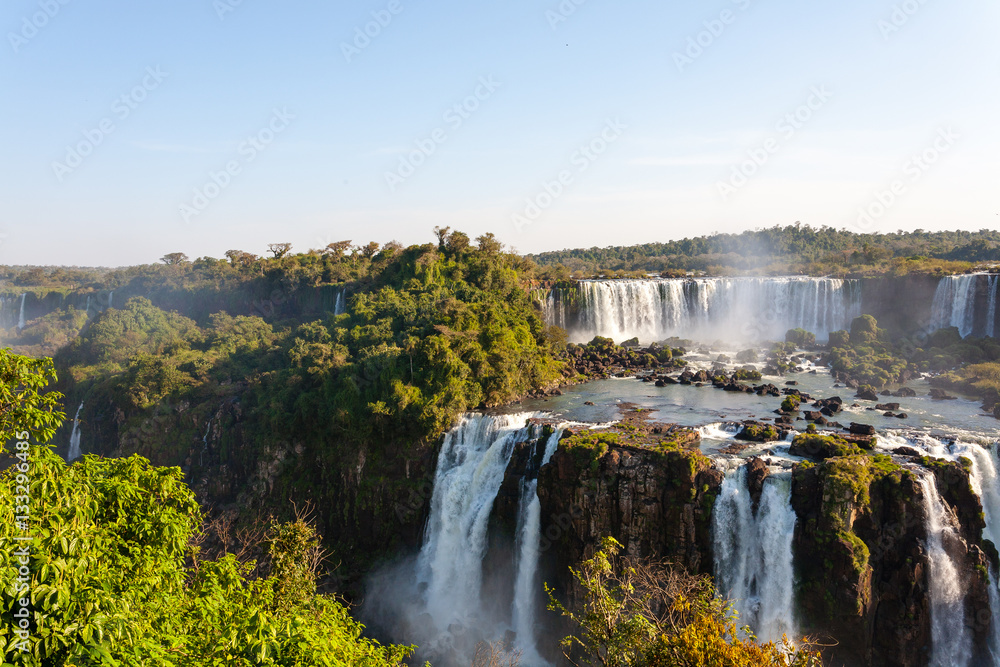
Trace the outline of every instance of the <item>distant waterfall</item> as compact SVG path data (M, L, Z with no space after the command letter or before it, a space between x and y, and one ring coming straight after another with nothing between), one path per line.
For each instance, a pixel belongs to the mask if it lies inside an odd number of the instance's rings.
M973 332L975 294L978 275L969 275L949 276L942 278L937 287L932 307L931 329L935 330L948 327L956 327L964 338Z
M537 578L539 556L541 507L537 492L537 476L531 479L522 479L517 530L517 572L512 613L513 627L517 637L517 643L522 652L521 663L527 665L536 665L545 662L539 657L535 640L535 612L539 601L541 588ZM540 465L547 464L555 452L563 432L563 428L557 428L545 442L545 447Z
M109 309L113 307L113 290L109 292L108 301L108 307Z
M565 302L559 297L561 290L552 289L544 292L539 292L537 297L542 311L543 320L546 324L557 326L564 329L568 329L568 323Z
M920 482L923 492L927 517L927 550L929 565L929 586L931 610L932 648L931 666L936 667L963 667L969 664L972 653L972 638L965 623L965 591L958 565L948 551L949 544L954 544L958 539L953 516L939 495L933 474L927 473L921 476Z
M785 634L791 642L795 640L794 599L793 593L794 579L792 544L796 518L790 503L791 482L789 473L770 475L765 481L756 516L753 512L750 494L747 485L746 466L728 472L713 510L713 532L716 578L719 592L732 600L739 615L738 626L749 625L761 641L780 641Z
M75 414L70 440L67 456L67 462L70 462L81 457L81 434L79 426L79 415L84 403L81 402Z
M961 335L993 336L997 335L997 303L1000 298L1000 275L980 273L944 277L940 281L935 292L929 329L933 331L949 327L956 327Z
M19 318L17 328L22 331L26 326L25 313L25 305L26 293L22 293L20 308Z
M831 331L847 328L852 318L861 313L860 282L829 278L785 277L781 278L720 278L581 281L578 286L578 315L574 326L568 327L574 340L585 341L596 335L609 337L617 341L637 336L643 342L658 341L674 335L690 337L753 341L767 339L782 339L787 329L799 327L815 333L818 340L825 340Z
M345 313L345 290L341 289L337 294L334 310L334 315L339 315Z
M526 420L536 415L528 413L500 416L468 415L446 436L439 455L424 544L417 561L417 581L426 588L423 593L423 607L437 634L428 648L445 654L456 632L465 633L470 628L500 627L506 614L481 598L483 559L486 553L488 519L516 443L530 440L533 428L525 426Z

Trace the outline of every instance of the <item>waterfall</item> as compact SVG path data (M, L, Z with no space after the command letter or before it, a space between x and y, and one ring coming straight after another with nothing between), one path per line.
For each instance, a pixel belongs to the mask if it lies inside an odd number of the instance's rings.
M1000 534L1000 480L998 474L997 448L1000 444L995 444L987 448L979 445L956 442L952 449L952 453L957 456L964 456L971 461L970 479L973 490L980 498L983 508L985 524L982 536L997 545ZM992 621L989 645L995 664L1000 665L1000 588L998 588L997 573L991 570L989 580L989 599Z
M963 338L972 334L974 325L975 299L978 274L947 276L940 280L936 289L932 307L931 323L929 328L933 331L949 327L956 327Z
M548 325L553 325L567 330L567 322L566 307L564 301L561 297L561 290L554 288L544 292L536 291L535 296L539 303L542 313L543 321Z
M439 652L455 628L462 632L469 628L497 627L502 621L488 601L481 599L482 567L487 545L487 522L516 443L530 440L532 429L524 424L534 413L492 416L474 414L463 417L460 423L446 435L438 459L424 543L417 561L417 582L424 588L422 607L440 636L431 643Z
M846 328L861 309L859 281L827 278L784 277L780 278L713 278L691 279L601 280L582 281L578 285L580 309L577 327L571 327L574 340L585 341L596 335L606 336L618 341L637 336L644 342L658 341L674 335L694 336L706 339L723 338L745 340L782 339L787 329L801 327L816 334L818 340L825 340L830 331Z
M67 462L70 462L82 456L80 442L81 444L81 435L79 425L79 415L84 403L82 401L75 414L70 440L67 457Z
M206 426L206 430L203 439L203 447L200 453L199 462L199 466L203 466L203 460L204 454L208 448L208 444L207 439L210 431L211 425L211 417L210 417Z
M109 292L108 301L108 307L109 309L113 307L112 305L113 303L113 290Z
M517 639L517 647L522 651L521 662L526 665L543 664L535 643L535 614L541 589L537 580L540 541L541 507L537 492L537 477L530 479L522 479L517 530L517 550L518 558L512 614L513 626ZM547 440L540 465L547 464L555 452L564 429L557 427Z
M747 484L746 467L742 466L727 474L714 507L712 528L715 554L715 571L719 592L732 600L739 615L738 626L748 625L761 641L781 641L783 634L794 642L796 630L793 593L794 579L792 544L796 517L791 505L791 481L789 472L771 475L765 480L757 512L755 517Z
M958 566L948 551L949 544L953 544L959 539L954 524L954 517L939 495L933 474L925 473L920 478L927 516L927 542L926 547L929 565L929 588L931 608L932 650L931 663L932 667L961 667L969 664L972 652L972 640L965 623L965 591Z
M26 326L25 315L25 305L26 293L22 293L20 308L19 318L17 326L19 330L23 330Z
M91 302L91 296L89 295L88 294L87 298L85 310L85 314L89 317L89 313Z
M994 274L989 276L989 280L987 292L988 305L987 312L986 326L984 334L993 338L996 334L997 304L1000 295L1000 274Z
M339 315L345 313L345 290L342 289L338 292L335 303L334 311L334 315Z

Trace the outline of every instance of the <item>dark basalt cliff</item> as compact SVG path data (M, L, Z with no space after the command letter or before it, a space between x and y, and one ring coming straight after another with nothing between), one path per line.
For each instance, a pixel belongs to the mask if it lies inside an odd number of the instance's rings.
M959 527L957 538L945 546L958 565L966 594L966 626L971 629L978 657L984 657L991 619L987 585L990 563L996 561L995 548L981 537L984 526L982 507L971 486L969 472L962 464L942 461L852 455L798 465L793 473L792 504L798 518L794 540L797 601L800 630L825 646L824 655L829 665L927 666L932 646L927 541L927 512L921 476L932 475L940 496ZM538 495L541 501L543 568L547 581L570 600L580 593L574 590L567 568L592 555L604 535L617 538L630 556L668 560L695 572L712 573L711 512L724 476L696 451L653 452L635 448L613 446L593 462L584 461L571 450L559 450L538 473ZM750 461L752 486L761 486L767 470L759 459Z
M641 558L666 559L695 572L712 572L710 516L713 504L721 486L724 474L711 468L710 461L696 452L680 451L661 453L629 447L612 447L593 465L583 462L570 451L559 450L539 472L538 491L542 512L542 547L548 547L558 589L571 594L568 568L593 555L603 536L613 536L623 545L625 555Z

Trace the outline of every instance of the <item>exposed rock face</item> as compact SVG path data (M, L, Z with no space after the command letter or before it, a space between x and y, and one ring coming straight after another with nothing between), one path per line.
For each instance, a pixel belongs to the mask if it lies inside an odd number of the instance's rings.
M799 578L803 633L829 633L837 643L825 652L830 665L927 665L931 642L929 575L926 547L926 514L922 487L917 472L884 461L866 466L856 462L867 457L852 457L855 462L835 458L816 466L799 466L793 475L792 502L798 518L795 537L796 568ZM939 462L932 467L938 490L961 524L962 578L967 587L966 620L974 634L978 650L983 652L990 623L986 570L987 557L981 539L983 524L980 503L970 486L968 473L960 464Z
M611 447L594 465L587 464L564 449L557 450L550 463L539 471L537 492L541 502L543 554L547 550L554 584L572 599L576 596L567 568L593 555L602 537L611 535L624 545L624 554L635 557L660 559L665 558L694 572L712 572L710 512L723 480L723 474L711 468L709 460L696 452L675 451L664 454L630 447Z
M752 501L754 513L758 510L761 495L765 479L769 476L770 471L766 463L760 457L752 457L747 464L747 482L748 488Z

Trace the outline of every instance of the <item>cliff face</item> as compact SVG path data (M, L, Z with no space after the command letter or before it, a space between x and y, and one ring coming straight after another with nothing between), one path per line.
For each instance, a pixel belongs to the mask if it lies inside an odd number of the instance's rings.
M711 468L709 460L695 452L677 451L664 454L628 447L612 447L594 464L588 464L564 450L558 450L549 464L539 471L538 491L542 512L542 552L548 552L557 588L574 597L567 568L593 555L603 536L613 536L623 545L625 555L641 558L667 559L694 572L712 572L710 519L712 507L723 480L723 474Z
M965 619L979 660L984 660L991 622L987 572L996 559L994 547L981 537L984 526L982 507L971 486L969 472L962 464L935 460L892 460L887 457L850 456L797 466L792 478L792 504L797 517L794 545L799 630L827 646L824 655L832 666L876 665L921 666L929 663L932 649L930 571L924 477L933 482L957 531L945 545L959 572L965 596ZM592 463L561 449L538 473L538 493L542 509L542 549L546 580L571 602L579 595L566 569L591 556L604 536L611 535L622 543L628 556L669 560L694 572L712 573L711 511L724 477L696 452L683 451L664 454L627 447L612 447ZM748 474L752 493L766 475L766 468L752 460ZM507 506L500 496L498 508Z
M795 536L796 571L800 580L800 605L804 632L820 637L828 635L837 643L825 653L833 665L927 665L931 648L931 620L930 567L928 559L927 502L918 474L931 474L948 511L956 517L960 527L954 544L947 545L966 588L966 627L971 628L977 649L983 656L990 624L988 590L988 560L982 539L983 520L981 503L970 487L968 471L959 464L940 461L930 466L930 472L894 466L880 470L849 469L844 460L832 459L815 466L800 466L794 473L792 503L799 518Z

